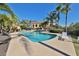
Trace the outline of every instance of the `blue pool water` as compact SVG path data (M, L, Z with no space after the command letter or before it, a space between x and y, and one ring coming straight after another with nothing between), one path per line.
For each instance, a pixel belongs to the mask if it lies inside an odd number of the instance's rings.
M46 34L38 32L20 32L20 34L24 36L29 38L32 42L38 42L48 40L53 38L57 36L53 34Z

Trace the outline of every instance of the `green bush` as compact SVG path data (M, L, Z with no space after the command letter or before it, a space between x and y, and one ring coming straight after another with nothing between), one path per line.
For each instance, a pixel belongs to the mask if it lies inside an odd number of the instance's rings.
M21 27L20 25L21 29L26 29L28 27L25 25L21 25Z
M54 33L60 33L64 30L60 29L51 29L53 30L49 30L49 32Z
M75 30L73 31L69 31L68 34L70 35L79 36L79 30Z

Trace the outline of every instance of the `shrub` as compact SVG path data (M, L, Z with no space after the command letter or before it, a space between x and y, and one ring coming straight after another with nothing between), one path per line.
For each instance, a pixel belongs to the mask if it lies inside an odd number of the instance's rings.
M79 30L75 30L73 31L69 31L68 34L70 35L79 36Z
M20 25L21 29L26 29L27 28L26 25L21 25L21 27Z
M54 33L60 33L64 30L60 29L51 29L53 30L49 30L49 32Z

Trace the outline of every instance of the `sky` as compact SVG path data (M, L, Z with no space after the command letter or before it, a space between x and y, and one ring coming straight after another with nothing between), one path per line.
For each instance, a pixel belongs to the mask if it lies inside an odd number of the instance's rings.
M55 9L58 4L56 3L10 3L8 4L14 13L18 16L20 20L26 20L27 19L37 21L43 21L45 17L49 16L48 15L51 11L55 10ZM74 23L79 22L79 4L78 3L74 4L74 3L70 5L71 10L69 11L68 16L68 25L72 23ZM65 23L65 14L61 14L60 17L61 15L60 20L59 24L61 25L64 25Z

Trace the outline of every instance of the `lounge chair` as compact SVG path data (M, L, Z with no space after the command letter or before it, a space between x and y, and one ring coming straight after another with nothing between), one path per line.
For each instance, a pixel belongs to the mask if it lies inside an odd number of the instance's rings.
M79 42L79 35L77 38L77 42Z
M58 40L60 40L64 41L65 39L69 39L66 32L62 32L62 34L60 34Z
M64 38L62 38L62 34L61 33L58 37L58 40L60 40L64 41Z

